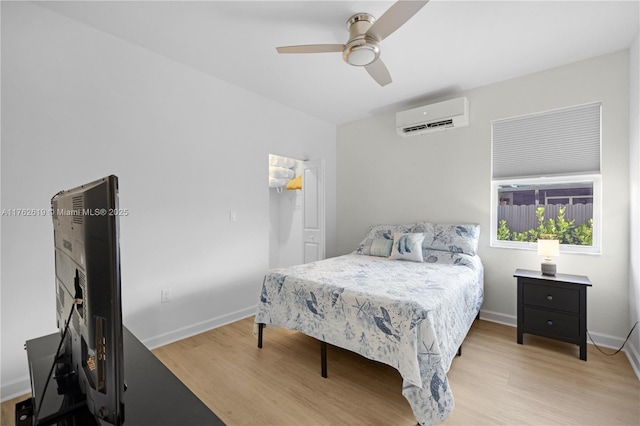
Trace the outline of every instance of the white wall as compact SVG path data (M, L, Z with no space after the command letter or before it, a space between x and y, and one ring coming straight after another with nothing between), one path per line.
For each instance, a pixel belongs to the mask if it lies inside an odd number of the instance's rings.
M470 125L462 129L404 138L395 135L395 113L389 113L339 126L337 152L338 170L338 253L346 253L354 249L370 225L385 223L409 223L420 220L444 223L474 222L482 225L479 253L486 267L483 316L515 325L516 305L516 284L513 273L516 268L539 269L540 259L533 251L490 248L490 204L491 120L601 100L603 107L602 138L603 178L603 255L563 255L556 260L560 272L589 276L593 284L588 293L588 328L602 342L617 345L628 330L629 318L629 159L629 56L627 50L464 92L450 97L467 96L470 103Z
M630 328L640 319L640 195L640 78L630 78L630 205L630 238L631 242L630 249L629 297L630 309ZM630 340L627 353L636 370L636 374L640 377L640 327L637 327ZM630 76L640 76L640 32L635 35L634 41L630 48Z
M120 178L120 206L131 212L121 219L122 300L125 326L151 347L252 314L269 260L269 199L267 157L270 152L302 158L324 158L327 166L327 225L328 253L333 253L335 245L335 126L283 106L30 3L2 2L2 89L1 208L48 208L52 194L112 173ZM1 277L2 400L29 390L28 371L24 341L56 331L52 225L50 217L2 217ZM160 305L160 290L171 287L173 301ZM237 211L238 222L229 222L229 210ZM250 125L245 117L255 110Z

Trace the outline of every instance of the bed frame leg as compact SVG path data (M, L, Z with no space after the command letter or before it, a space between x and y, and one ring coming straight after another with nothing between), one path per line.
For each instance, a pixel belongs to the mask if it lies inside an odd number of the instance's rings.
M461 347L459 347L457 352L457 356L461 356L462 354L462 345L459 346Z
M321 342L321 374L323 378L327 378L327 346L326 342L322 341Z
M263 323L259 323L258 326L258 348L262 348L263 336L263 331L265 324Z

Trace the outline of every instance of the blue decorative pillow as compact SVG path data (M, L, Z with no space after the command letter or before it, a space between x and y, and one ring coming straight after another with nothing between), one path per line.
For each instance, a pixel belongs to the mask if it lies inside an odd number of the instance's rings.
M393 243L390 259L401 260L405 260L419 262L423 262L422 244L424 239L424 234L420 233L395 233Z
M377 238L365 238L359 245L356 251L357 254L373 256L388 257L390 256L392 249L393 239Z
M354 252L358 254L385 257L389 257L391 253L391 245L393 241L393 236L395 232L407 232L410 227L406 225L373 225L368 231L365 237Z

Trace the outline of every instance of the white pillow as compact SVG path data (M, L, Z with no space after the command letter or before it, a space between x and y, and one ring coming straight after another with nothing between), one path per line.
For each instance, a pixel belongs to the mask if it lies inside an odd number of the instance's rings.
M395 233L392 250L391 254L389 258L397 260L405 260L419 262L423 262L422 245L424 238L424 234L420 233Z

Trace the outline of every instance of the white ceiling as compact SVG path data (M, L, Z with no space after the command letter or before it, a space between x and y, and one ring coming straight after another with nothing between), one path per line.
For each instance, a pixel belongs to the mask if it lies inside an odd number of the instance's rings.
M406 24L381 43L381 56L393 77L393 83L383 87L377 86L364 69L347 65L339 53L278 55L275 46L323 43L346 43L348 36L346 21L355 12L368 12L379 18L394 2L390 1L183 1L42 2L37 4L221 79L335 124L352 121L380 112L400 109L426 102L431 98L458 92L627 48L639 28L639 1L444 1L432 0Z

